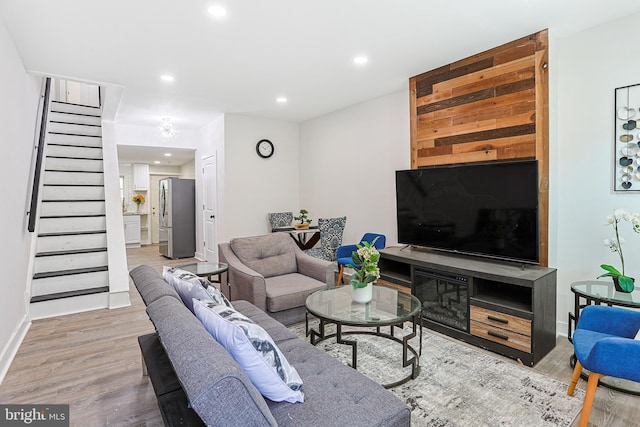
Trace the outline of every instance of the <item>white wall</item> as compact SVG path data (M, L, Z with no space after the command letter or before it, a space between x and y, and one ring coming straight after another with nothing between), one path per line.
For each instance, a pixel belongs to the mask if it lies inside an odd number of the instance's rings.
M598 265L605 263L620 267L619 258L603 245L603 239L614 236L612 228L604 225L606 216L618 207L640 213L640 193L613 193L614 88L640 83L640 55L629 54L629 41L637 40L637 27L640 15L636 14L583 32L567 38L556 40L557 48L557 147L557 182L551 182L552 190L557 192L557 207L550 212L552 221L557 221L557 241L551 241L549 245L556 245L558 276L558 319L563 323L558 332L566 335L567 311L573 311L573 300L570 285L574 281L595 279L602 271ZM640 236L633 233L625 222L622 232L626 240L624 247L627 274L640 279Z
M27 76L23 64L3 23L0 19L0 80L2 84L2 95L0 99L0 147L6 160L0 170L4 202L0 214L0 233L2 240L0 247L0 258L3 262L2 296L0 300L0 382L1 382L30 324L28 314L29 258L33 236L27 232L27 225L32 181L31 168L33 153L35 127L41 79Z
M409 101L408 80L407 89L399 92L356 105L328 115L302 123L300 127L300 205L308 210L316 225L318 217L329 217L348 216L343 242L356 242L367 232L378 232L386 235L388 245L397 243L395 189L395 171L410 168Z
M224 236L230 238L264 234L269 231L267 216L269 212L291 211L296 212L300 209L300 192L306 193L309 189L299 187L299 171L305 171L319 160L312 157L299 158L299 124L275 120L229 114L224 116L224 143L225 147L224 160L224 209L226 213L224 221ZM269 139L275 146L274 155L266 160L256 154L256 143L262 139ZM220 241L226 237L220 236Z

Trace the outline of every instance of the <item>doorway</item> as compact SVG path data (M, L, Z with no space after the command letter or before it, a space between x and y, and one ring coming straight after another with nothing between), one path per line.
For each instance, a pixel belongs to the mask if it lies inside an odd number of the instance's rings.
M203 175L203 211L204 233L204 255L205 261L215 262L218 261L216 234L217 192L217 176L216 155L203 158L203 167L202 171Z

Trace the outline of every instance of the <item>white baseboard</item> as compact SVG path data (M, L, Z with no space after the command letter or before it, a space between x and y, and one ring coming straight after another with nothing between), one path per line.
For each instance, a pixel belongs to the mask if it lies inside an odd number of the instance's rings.
M1 385L9 369L11 364L31 325L31 321L29 319L28 314L25 314L19 326L12 335L11 338L3 350L0 359L0 383Z
M112 309L127 307L131 305L130 296L129 291L123 291L121 292L109 293L109 308Z

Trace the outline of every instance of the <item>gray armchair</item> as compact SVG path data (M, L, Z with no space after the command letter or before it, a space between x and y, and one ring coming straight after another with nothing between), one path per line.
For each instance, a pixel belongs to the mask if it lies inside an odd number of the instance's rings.
M220 261L229 265L228 276L222 278L221 289L230 300L248 300L282 323L287 325L304 320L306 297L315 291L334 286L335 263L309 256L300 250L288 233L276 233L267 235L233 239L228 243L218 244Z

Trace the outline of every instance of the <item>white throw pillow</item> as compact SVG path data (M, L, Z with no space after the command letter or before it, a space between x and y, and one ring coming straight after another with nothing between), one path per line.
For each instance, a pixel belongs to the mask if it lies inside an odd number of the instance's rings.
M639 329L634 339L636 340L640 340L640 329Z
M194 312L205 328L229 353L242 368L254 385L264 397L276 402L284 401L292 403L304 402L304 397L301 379L295 368L291 366L267 332L261 327L245 316L231 308L208 301L193 300Z
M211 300L218 304L223 304L231 308L231 304L221 292L209 283L207 279L199 277L193 273L174 267L163 266L163 277L166 282L172 285L181 298L184 304L193 312L192 299Z

